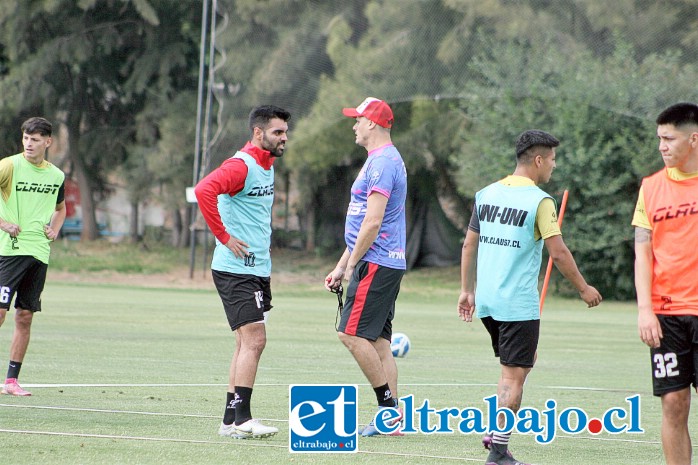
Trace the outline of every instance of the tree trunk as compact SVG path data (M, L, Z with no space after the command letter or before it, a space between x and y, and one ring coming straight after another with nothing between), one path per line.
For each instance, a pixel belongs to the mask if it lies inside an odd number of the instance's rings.
M181 229L181 234L180 247L186 247L190 243L190 239L192 232L190 227L192 220L192 213L193 209L188 205L184 207L184 218L182 222Z
M172 229L171 246L178 248L182 246L182 216L180 210L177 208L172 208Z
M305 250L308 252L314 252L316 244L315 240L316 226L315 216L316 212L316 202L313 202L309 209L307 211L305 216L306 220L306 239Z
M445 198L452 208L448 208L442 209L449 220L465 234L467 231L467 227L472 209L472 203L470 203L462 196L458 192L457 187L452 178L451 171L447 165L443 163L435 163L434 168L437 174L439 195L441 198Z
M92 241L99 238L99 233L96 220L96 208L93 196L92 184L88 176L84 162L79 152L80 138L80 125L82 118L82 111L76 105L68 116L67 121L68 139L68 151L80 192L82 229L80 237L82 241Z
M131 210L129 231L130 241L132 243L138 243L140 240L138 229L139 223L139 207L138 202L134 202L130 202Z

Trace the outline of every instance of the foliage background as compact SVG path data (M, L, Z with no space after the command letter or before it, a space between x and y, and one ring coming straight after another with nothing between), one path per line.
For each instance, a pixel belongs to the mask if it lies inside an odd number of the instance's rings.
M698 101L695 82L698 47L698 11L695 0L621 0L614 2L579 0L210 0L205 31L215 19L214 50L205 54L212 92L206 95L212 116L203 129L201 170L192 176L203 2L187 0L0 0L0 149L7 156L20 150L17 129L24 118L41 113L66 128L67 156L61 165L80 185L85 218L84 240L98 237L93 205L108 193L107 178L117 176L129 184L133 208L155 196L169 208L175 245L186 245L192 218L181 191L216 166L246 141L246 119L250 108L264 101L286 107L293 113L290 151L277 165L277 191L290 198L290 212L297 220L306 250L335 253L342 248L341 226L347 201L347 188L366 156L353 142L351 123L341 116L341 107L354 106L369 94L389 101L397 114L393 137L408 165L413 212L421 205L441 209L462 232L477 190L514 170L513 141L518 133L532 127L548 130L560 139L558 171L545 189L559 199L564 188L571 190L563 233L583 273L607 298L632 299L632 212L640 179L662 167L654 136L654 118L665 106L678 101Z

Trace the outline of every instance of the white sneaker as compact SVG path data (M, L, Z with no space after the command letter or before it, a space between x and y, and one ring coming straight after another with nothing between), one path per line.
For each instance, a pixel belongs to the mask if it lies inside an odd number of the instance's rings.
M247 439L264 438L272 436L278 433L278 428L264 425L257 419L251 419L240 425L232 425L239 438Z
M222 422L217 433L221 436L228 437L239 439L244 438L244 435L238 434L234 427L234 424L226 425Z

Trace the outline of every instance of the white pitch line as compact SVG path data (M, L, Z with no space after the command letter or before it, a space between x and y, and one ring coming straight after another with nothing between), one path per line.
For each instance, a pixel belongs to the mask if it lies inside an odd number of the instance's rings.
M98 409L63 407L43 406L31 406L8 404L0 404L1 407L48 410L71 411L77 411L97 413L128 414L136 415L155 416L183 417L209 419L216 419L220 416L208 415L186 414L159 412L145 412L139 411L117 410ZM619 442L643 444L660 444L660 441L654 441L635 439L607 438L585 436L556 434L556 438L564 439L615 442ZM288 423L288 420L282 419L259 418L263 421L281 423ZM49 433L52 434L64 434L62 433ZM35 434L42 434L40 431ZM129 440L130 437L123 437ZM365 451L368 454L373 452ZM6 430L0 430L1 433ZM122 436L117 437L122 438Z
M37 384L22 383L25 388L63 388L82 387L113 388L122 387L124 388L131 387L224 387L228 384L198 383L189 384L183 383L137 383L133 384L125 383L85 383L63 384L56 383L46 384ZM634 393L638 392L637 390L597 387L573 386L553 386L528 384L526 388L531 389L572 390L577 391L606 392L623 392ZM400 383L400 386L407 387L411 386L418 387L496 387L497 383ZM254 383L258 387L288 387L290 383ZM358 386L370 386L366 383L357 383Z
M182 443L205 444L230 444L229 441L196 440L188 439L166 438L143 437L135 436L104 435L100 434L78 433L57 432L43 431L17 430L5 429L0 429L0 433L12 433L38 435L76 437L106 439L112 439L135 440L159 442L173 442ZM287 446L269 444L249 443L250 446L282 448L287 448Z
M288 450L288 445L265 444L246 440L224 441L198 440L170 438L162 438L131 436L105 435L96 434L38 431L20 430L0 429L0 433L7 433L39 435L89 438L102 439L115 439L160 442L169 442L195 444L203 444L226 445L234 444L246 447L264 447ZM482 462L481 458L452 457L421 454L411 454L388 452L366 451L358 450L356 453L372 455L430 459L472 462Z
M22 383L23 386L29 388L56 388L79 387L216 387L227 386L227 384L202 384L198 383L194 384L176 383L166 384L168 383L138 383L134 384L124 383L75 383L61 384L57 383L45 384L38 384ZM265 384L260 384L258 385L262 386ZM266 385L269 386L276 386L274 385ZM279 386L283 386L280 383Z
M220 416L194 414L171 413L161 412L148 412L138 411L118 410L70 407L43 406L29 405L5 404L0 404L0 407L5 407L31 409L55 410L68 411L73 411L101 413L131 414L135 415L166 416L199 418L219 418Z
M564 386L539 386L531 385L531 387L536 387L546 389L574 390L584 391L603 392L638 393L638 390L623 389L615 388L602 388L586 387Z
M185 414L181 413L154 412L132 411L124 410L102 409L88 408L66 407L46 406L7 404L0 404L0 407L47 410L70 411L96 413L127 414L135 415L154 416L183 417L209 419L219 419L220 415ZM260 420L264 421L284 423L288 423L288 420L281 420L265 418L260 418Z
M424 458L444 460L462 461L471 462L482 462L482 458L451 457L449 456L439 456L419 454L410 454L390 452L386 452L364 451L358 450L359 453L374 455L378 455L393 456L411 458Z
M554 436L557 438L564 439L589 440L594 441L619 442L633 443L644 444L650 444L657 445L661 444L661 441L655 441L632 439L604 438L597 437L581 436L559 435ZM696 447L695 443L693 446Z

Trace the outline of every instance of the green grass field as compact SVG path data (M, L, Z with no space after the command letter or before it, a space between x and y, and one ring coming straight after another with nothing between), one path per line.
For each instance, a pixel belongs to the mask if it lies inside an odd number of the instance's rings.
M35 395L27 398L0 396L0 447L3 464L342 464L366 463L401 464L484 463L486 456L478 434L415 434L402 437L360 438L358 454L290 454L288 448L288 384L359 384L360 423L366 424L374 412L375 396L348 352L339 342L334 331L336 298L319 287L326 269L318 269L319 280L302 284L273 284L274 307L268 326L268 345L261 362L253 398L253 414L281 428L280 434L270 439L245 441L222 438L216 434L224 406L228 367L234 343L213 285L207 290L136 288L132 286L64 283L49 280L43 298L45 311L35 318L32 340L20 380ZM562 435L549 445L538 445L530 435L515 435L510 446L518 459L539 464L663 464L659 435L660 402L651 396L648 353L637 337L634 305L605 302L598 309L587 309L581 301L549 298L544 313L538 363L527 383L523 405L543 409L546 399L556 399L560 410L572 406L583 408L591 415L601 415L610 407L624 407L626 396L641 394L643 434ZM428 399L433 407L484 408L483 397L495 394L499 368L481 323L464 324L456 317L457 269L410 272L403 282L394 329L409 334L413 348L407 357L398 360L401 395L414 394L416 402ZM4 370L13 324L10 316L0 331L0 369Z

